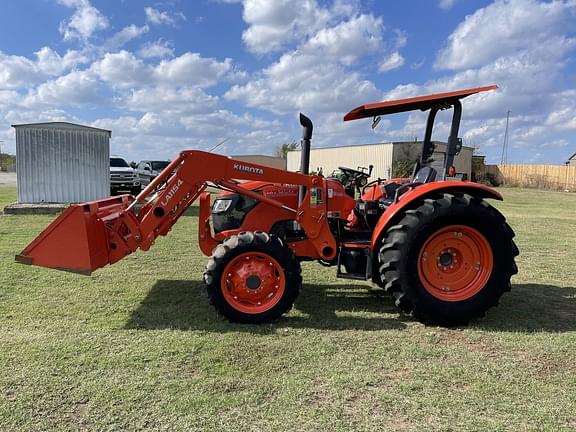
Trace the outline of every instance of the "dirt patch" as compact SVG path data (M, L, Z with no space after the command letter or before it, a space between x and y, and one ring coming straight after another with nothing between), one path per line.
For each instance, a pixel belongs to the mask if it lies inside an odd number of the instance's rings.
M532 353L525 351L514 351L514 357L524 364L528 368L534 371L535 375L542 378L548 378L557 375L568 374L573 375L576 371L576 361L575 359L557 355L552 355L548 353Z
M487 341L483 340L475 340L473 339L463 331L459 330L444 329L443 331L433 332L432 335L437 338L439 342L446 346L459 345L465 347L471 351L487 357L497 357L501 356L501 352L493 345Z
M82 420L87 416L88 410L88 400L83 400L75 402L72 412L73 417L78 420Z

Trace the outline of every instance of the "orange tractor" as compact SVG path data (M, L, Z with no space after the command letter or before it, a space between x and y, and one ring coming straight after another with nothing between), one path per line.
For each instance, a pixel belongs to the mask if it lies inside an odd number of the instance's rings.
M202 252L209 257L204 278L210 301L220 313L233 322L262 323L277 319L291 308L301 288L301 261L317 261L324 266L335 266L339 278L371 281L391 295L400 309L427 324L456 325L484 315L510 287L510 277L518 272L514 259L519 252L513 241L514 234L501 213L486 202L488 198L502 200L502 195L483 185L453 179L453 161L461 146L458 134L462 108L461 98L496 88L491 86L360 106L343 117L345 121L415 110L429 111L422 148L411 179L368 181L370 172L342 167L340 180L308 174L312 123L307 117L300 115L303 132L300 172L291 172L236 160L223 156L195 150L185 150L136 197L126 195L70 206L15 258L18 262L85 274L118 261L139 249L147 251L159 236L165 236L194 200L200 199L198 240ZM453 113L444 166L440 173L429 165L435 147L431 140L435 117L438 111L453 108ZM211 206L208 185L222 190Z

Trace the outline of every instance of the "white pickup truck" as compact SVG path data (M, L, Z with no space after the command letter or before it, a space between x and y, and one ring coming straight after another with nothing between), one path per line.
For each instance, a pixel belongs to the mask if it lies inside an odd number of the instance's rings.
M128 192L136 196L141 190L141 184L139 178L136 176L135 171L123 158L116 156L112 156L110 159L110 180L111 194L113 195L122 192Z

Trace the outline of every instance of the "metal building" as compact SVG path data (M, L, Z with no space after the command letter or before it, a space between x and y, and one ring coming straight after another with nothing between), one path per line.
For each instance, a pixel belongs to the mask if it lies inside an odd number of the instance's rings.
M310 157L310 171L317 171L321 168L326 177L340 166L356 169L360 167L368 168L370 164L374 165L372 179L380 178L387 179L392 177L392 166L394 161L405 159L416 160L422 148L422 142L393 142L389 143L382 143L333 147L316 148L312 147ZM454 158L454 164L457 173L466 174L470 179L473 148L463 146L460 153ZM431 164L441 175L445 159L446 143L434 142L436 147L433 156L434 162ZM300 167L300 151L290 151L287 155L287 170L296 172Z
M286 160L282 158L273 156L263 155L232 155L231 158L233 159L242 161L280 169L286 170Z
M17 189L18 203L60 203L81 202L100 199L110 195L110 183L109 164L111 131L64 122L41 123L12 125L16 132Z

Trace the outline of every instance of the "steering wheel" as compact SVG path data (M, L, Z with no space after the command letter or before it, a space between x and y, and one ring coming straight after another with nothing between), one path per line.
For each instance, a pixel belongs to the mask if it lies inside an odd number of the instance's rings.
M365 185L364 185L362 189L362 193L363 195L365 194L367 189L375 184L379 184L378 185L386 181L383 179L378 178L369 182Z
M369 175L368 173L353 169L345 167L339 166L338 169L345 173L347 173L346 172L355 177L361 176L365 176L368 177Z

